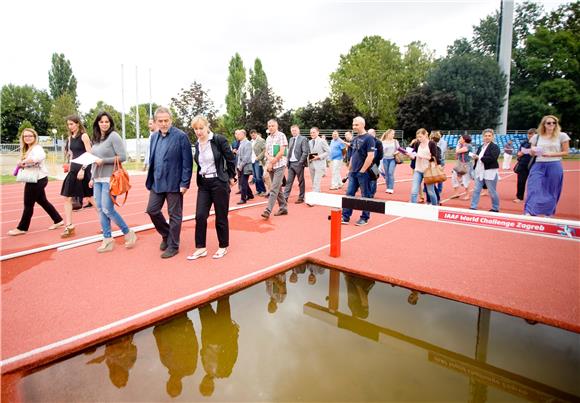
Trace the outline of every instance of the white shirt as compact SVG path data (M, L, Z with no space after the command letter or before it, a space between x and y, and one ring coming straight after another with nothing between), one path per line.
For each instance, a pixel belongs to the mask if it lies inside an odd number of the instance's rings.
M480 152L478 155L478 161L475 170L474 174L476 179L481 180L495 180L498 175L499 170L497 168L485 170L483 162L482 163L481 159L485 152L487 148L489 143L484 143Z
M209 174L217 173L214 157L211 147L211 141L213 138L213 134L211 131L208 136L207 142L203 145L199 141L199 154L198 158L200 167L200 174L204 175Z
M39 174L38 179L44 178L48 176L48 171L45 164L46 154L43 148L38 143L28 150L25 159L31 158L34 162L34 163L38 165L39 169Z

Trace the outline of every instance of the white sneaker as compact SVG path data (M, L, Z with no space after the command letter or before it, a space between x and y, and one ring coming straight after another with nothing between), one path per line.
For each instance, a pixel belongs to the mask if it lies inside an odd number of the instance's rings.
M392 189L387 189L386 192L390 194L393 194L394 192L394 190Z

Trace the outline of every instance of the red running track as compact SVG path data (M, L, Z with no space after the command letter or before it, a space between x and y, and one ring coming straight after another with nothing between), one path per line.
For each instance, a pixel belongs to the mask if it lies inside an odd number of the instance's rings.
M372 214L370 223L367 227L343 226L342 257L333 259L328 256L329 225L327 208L293 204L297 191L295 187L290 200L290 214L264 221L260 216L265 198L230 213L230 249L225 258L218 261L208 258L190 262L184 258L193 248L194 220L183 223L181 253L168 261L159 258L159 235L153 230L140 232L136 249L125 250L119 238L112 253L96 254L97 243L59 252L54 250L2 261L2 347L2 374L39 365L132 330L143 327L169 315L246 286L307 259L336 268L369 276L405 287L477 305L575 331L580 331L579 278L580 242L519 234ZM29 234L14 238L2 237L2 255L59 242L58 231L46 231L51 220L38 210ZM559 206L558 217L578 220L579 162L567 162L564 193ZM145 211L147 199L143 176L135 176L128 203L119 210L130 226L149 224ZM20 214L21 185L2 185L2 233L15 226ZM398 167L395 195L384 194L384 184L380 185L376 197L407 201L410 188L410 169L405 165ZM521 212L523 206L511 202L515 187L515 175L507 173L499 184L502 212ZM78 237L97 235L99 227L94 208L74 214ZM61 211L63 202L57 197L61 182L50 182L47 193ZM195 187L186 194L184 215L193 214L195 209ZM210 253L217 248L213 217L209 219L208 246ZM468 201L453 200L445 202L447 206L466 207ZM489 198L483 197L479 208L489 209ZM447 181L443 197L451 195L450 185ZM323 182L323 190L328 188L329 176ZM231 205L235 206L236 196L232 194Z

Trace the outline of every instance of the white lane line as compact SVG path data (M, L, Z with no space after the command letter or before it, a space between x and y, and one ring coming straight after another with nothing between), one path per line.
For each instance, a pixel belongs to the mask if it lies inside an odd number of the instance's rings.
M165 303L111 323L47 345L17 355L0 361L0 368L4 366L28 359L35 356L70 344L91 336L97 335L106 331L129 323L173 306L179 304L224 290L231 286L247 281L269 272L275 272L278 268L289 265L293 262L297 262L303 258L328 248L331 244L326 244L322 246L301 254L258 270L225 282L220 284ZM351 240L395 222L404 217L397 217L386 222L356 234L352 235L341 240L343 242Z

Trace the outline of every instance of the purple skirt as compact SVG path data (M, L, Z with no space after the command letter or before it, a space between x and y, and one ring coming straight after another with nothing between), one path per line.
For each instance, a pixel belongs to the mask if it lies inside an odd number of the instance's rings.
M561 161L554 161L550 162L536 162L531 168L527 183L527 195L525 203L525 213L534 216L543 215L552 217L555 213L557 204L561 194L563 183L563 169Z

